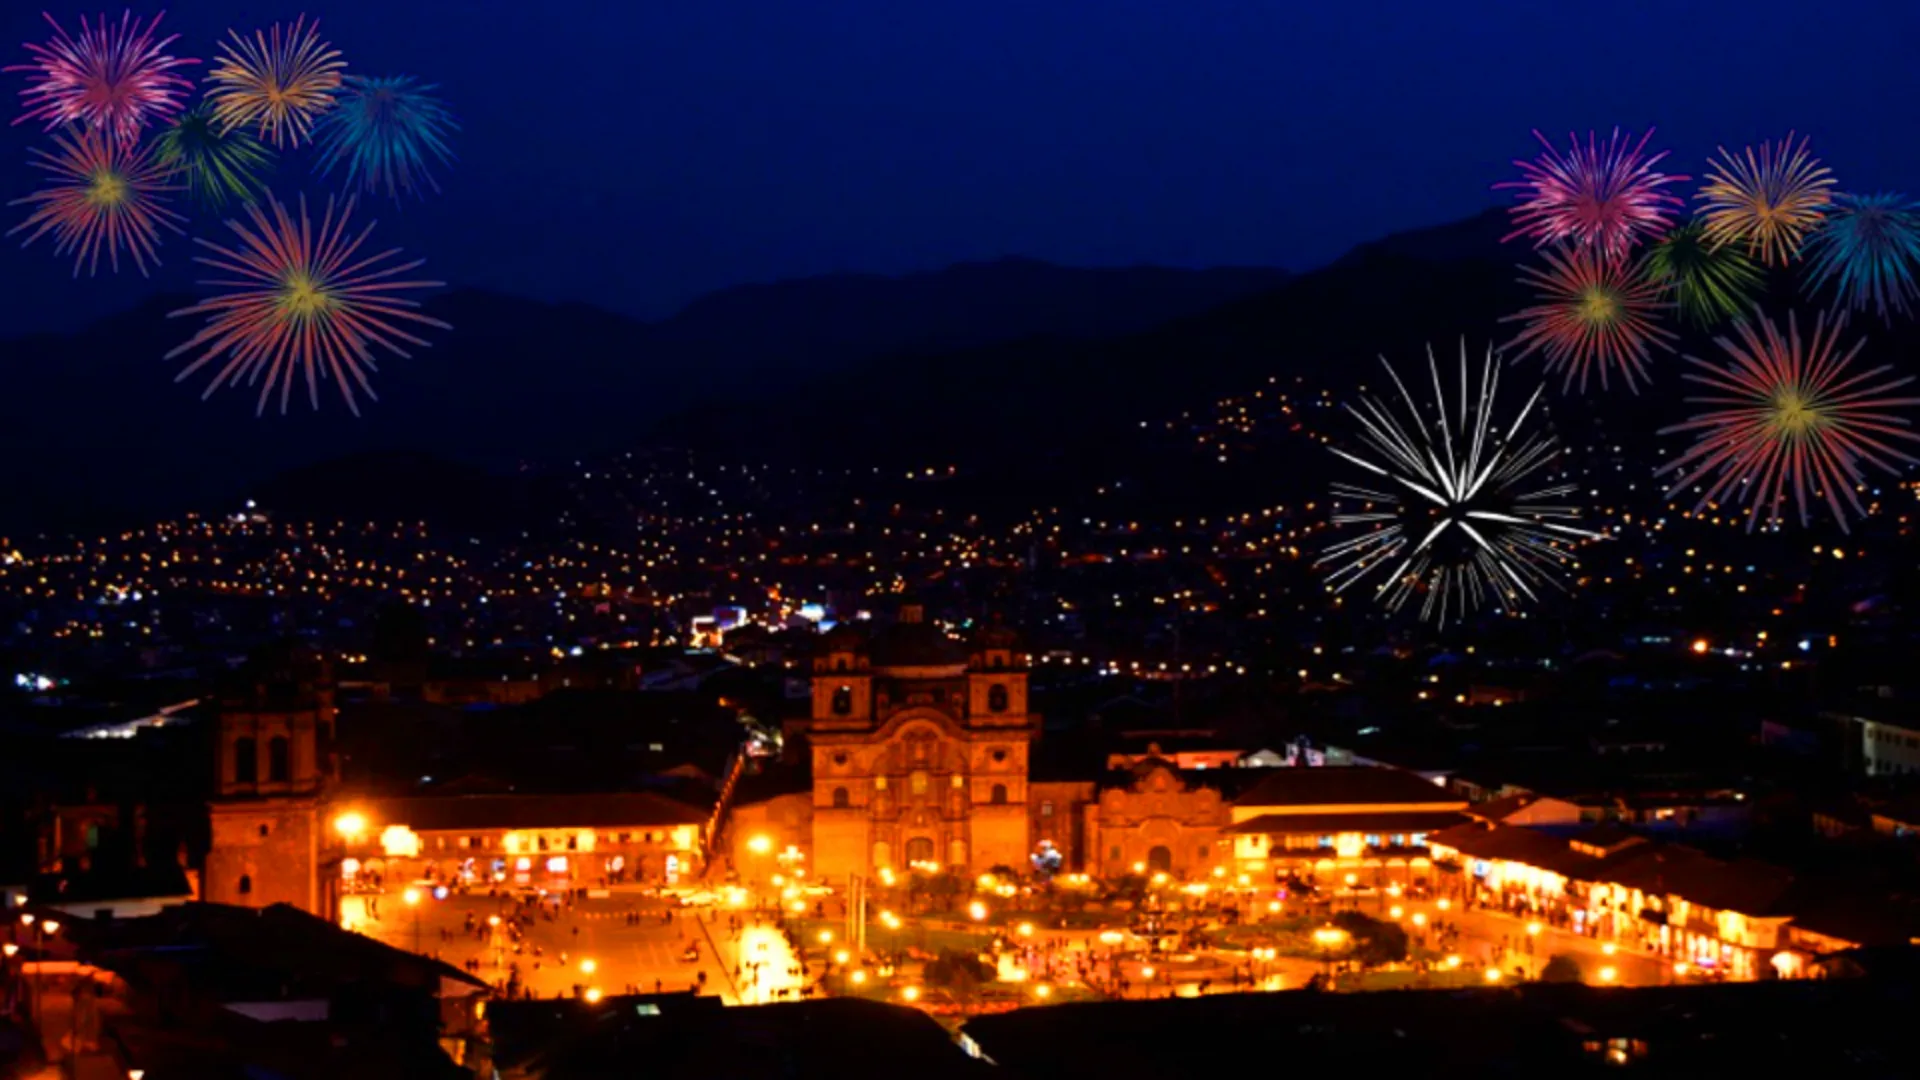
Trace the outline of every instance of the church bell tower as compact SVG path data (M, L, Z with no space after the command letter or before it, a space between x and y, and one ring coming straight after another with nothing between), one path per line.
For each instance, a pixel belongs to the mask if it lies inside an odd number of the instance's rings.
M211 839L203 890L204 900L257 908L281 902L330 919L337 917L339 874L329 872L334 839L326 827L328 805L337 779L332 752L335 719L334 686L330 666L320 654L303 644L273 646L250 659L220 699L216 744L215 795L210 803Z

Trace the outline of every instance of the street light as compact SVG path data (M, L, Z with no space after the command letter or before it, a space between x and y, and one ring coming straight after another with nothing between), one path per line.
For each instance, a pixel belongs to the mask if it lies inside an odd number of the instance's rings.
M1611 983L1615 981L1617 977L1617 970L1612 966L1604 966L1598 972L1600 980L1604 983Z
M1485 981L1490 984L1496 984L1502 979L1502 972L1496 967L1489 967L1484 974Z
M981 921L985 919L988 913L986 905L982 902L978 901L973 901L968 908L969 916L976 921Z
M365 816L357 812L348 812L342 814L335 819L334 824L335 829L341 837L350 841L356 840L363 835L367 827L367 820Z
M421 892L416 888L410 887L404 890L402 898L405 904L413 910L414 938L414 947L413 951L417 954L421 953L421 933L420 910Z
M597 1004L603 999L603 991L597 987L587 988L584 996L586 1001L590 1004Z
M592 975L597 969L597 962L590 958L580 960L579 969L583 975Z
M44 919L42 923L43 932L48 935L57 934L60 928L60 923L52 919Z
M749 839L747 847L751 853L758 855L764 855L770 852L772 847L772 840L765 835L755 835Z

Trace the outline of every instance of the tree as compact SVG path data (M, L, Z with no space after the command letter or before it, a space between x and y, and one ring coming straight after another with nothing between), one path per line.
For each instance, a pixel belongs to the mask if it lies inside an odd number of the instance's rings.
M1541 971L1540 981L1552 983L1577 983L1583 981L1583 969L1577 960L1568 955L1558 954L1550 958Z
M1405 961L1409 951L1409 941L1405 930L1396 923L1375 919L1355 911L1343 911L1334 915L1331 922L1350 936L1353 957L1364 967L1372 967Z

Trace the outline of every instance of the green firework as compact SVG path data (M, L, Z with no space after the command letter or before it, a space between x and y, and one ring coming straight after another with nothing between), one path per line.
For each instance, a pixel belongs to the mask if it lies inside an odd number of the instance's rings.
M273 155L255 136L238 127L222 132L214 121L212 110L204 103L183 113L176 122L162 131L155 139L155 159L174 170L192 197L210 210L221 210L231 201L251 204L263 188L263 174L273 166Z
M1669 289L1682 317L1700 329L1707 329L1750 308L1765 281L1757 264L1735 245L1725 245L1716 250L1710 244L1699 220L1679 226L1649 249L1645 266L1650 279Z

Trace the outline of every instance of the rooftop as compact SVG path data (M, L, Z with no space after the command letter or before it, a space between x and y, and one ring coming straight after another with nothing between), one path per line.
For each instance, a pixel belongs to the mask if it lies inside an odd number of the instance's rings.
M604 794L516 794L431 796L372 800L367 811L377 824L403 824L416 831L589 828L616 826L661 826L703 824L711 811L651 792L624 792Z
M1412 773L1395 769L1357 766L1330 766L1263 769L1264 777L1234 800L1237 807L1393 804L1434 804L1436 808L1455 809L1465 806L1465 799Z

